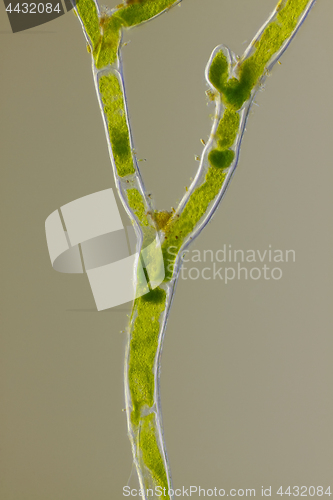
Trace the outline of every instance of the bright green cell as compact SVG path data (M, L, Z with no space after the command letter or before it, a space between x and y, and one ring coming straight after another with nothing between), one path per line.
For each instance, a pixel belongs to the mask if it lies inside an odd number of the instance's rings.
M220 168L216 168L212 166L208 171L204 183L194 191L179 218L174 220L167 229L165 240L162 246L165 268L165 281L171 280L174 262L177 254L185 238L194 228L206 212L208 207L217 195L221 188L226 176L226 171Z
M156 425L154 421L155 417L155 414L150 414L142 419L140 430L139 447L142 454L142 458L145 465L150 471L153 479L155 481L155 485L165 489L165 495L163 491L161 498L166 499L170 498L167 493L169 488L164 464L158 445L155 431Z
M120 20L113 15L102 22L103 30L103 34L98 45L94 52L95 63L98 70L108 65L112 65L117 60L118 54L118 50L120 42L121 36L121 27L122 25Z
M138 219L141 227L143 231L143 237L142 248L145 248L153 242L156 236L156 231L154 227L150 223L148 219L148 213L144 202L144 198L138 190L134 188L126 190L129 207L131 208ZM142 263L144 267L144 262L142 262ZM145 272L145 269L142 270Z
M290 36L296 27L300 16L309 2L309 0L288 0L284 7L279 10L276 21L268 25L256 45L256 49L253 55L246 61L242 65L244 68L250 66L252 74L251 79L255 82L260 77L271 57L280 49L282 45ZM242 68L240 74L242 80ZM251 73L250 72L247 68L247 73Z
M293 31L301 15L304 11L306 7L310 0L289 0L284 7L279 10L277 18L279 22L283 22L285 29L289 29L289 31Z
M226 84L229 72L229 67L227 59L223 52L219 51L215 56L212 61L209 70L209 79L212 84L219 92L223 94Z
M121 38L121 29L124 27L132 27L150 19L157 15L174 4L176 0L139 0L129 5L121 7L110 16L103 16L99 19L96 7L93 0L79 0L77 3L77 10L89 37L93 48L93 55L97 69L103 68L116 62L118 55L118 51Z
M209 78L213 86L222 94L224 102L236 110L240 109L244 103L250 98L252 90L258 83L265 71L265 69L273 55L279 51L284 43L292 34L301 16L310 0L288 0L285 5L279 10L276 20L272 21L265 29L260 38L255 44L255 50L252 56L248 58L240 65L238 78L232 78L228 79L228 63L226 58L221 50L215 56L211 64L209 71Z
M129 368L128 373L132 405L131 418L133 425L138 425L141 417L141 409L144 407L152 407L154 403L154 393L155 383L153 371L158 343L160 324L159 322L160 316L165 307L166 292L160 288L156 288L147 294L140 297L135 300L134 312L136 315L132 332L130 344Z
M130 145L129 134L126 118L122 91L118 80L115 75L107 75L101 77L99 81L99 89L103 104L104 111L107 118L109 135L118 176L123 177L135 173Z
M147 219L145 206L142 195L141 194L138 190L133 188L134 189L129 189L126 191L128 200L129 206L133 211L139 220L142 226L148 226L149 224Z
M165 240L162 246L165 268L165 281L169 281L172 275L174 262L177 254L185 238L194 228L201 218L206 212L209 205L218 194L222 186L226 176L226 170L231 164L234 159L235 153L229 148L234 145L236 139L239 132L240 118L239 113L227 107L217 128L215 137L217 142L218 148L212 150L208 156L208 160L211 166L208 170L204 183L198 188L193 193L179 218L174 220L165 228L166 234ZM216 60L215 67L213 65L213 80L214 78L214 71L226 71L226 59L223 53L219 53Z
M216 138L218 145L219 149L227 149L233 146L239 130L240 117L238 113L232 110L227 108L217 128L216 134Z
M137 25L148 20L152 18L166 9L172 6L175 2L175 0L139 0L132 4L120 9L115 15L120 19L121 19L125 27L129 27Z
M98 16L97 11L95 4L93 0L79 0L76 5L76 8L87 33L91 41L93 49L97 46L97 45L101 36Z

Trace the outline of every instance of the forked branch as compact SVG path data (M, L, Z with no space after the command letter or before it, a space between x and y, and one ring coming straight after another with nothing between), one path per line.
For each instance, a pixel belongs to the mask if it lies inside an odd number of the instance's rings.
M219 46L214 49L206 68L206 77L210 95L215 101L215 116L209 140L204 149L196 176L174 212L155 212L146 192L135 156L127 108L121 61L121 43L123 31L148 21L179 3L182 0L128 0L114 9L100 9L96 0L79 0L75 9L81 23L91 55L95 86L104 122L111 161L120 198L136 230L139 251L144 241L151 242L158 234L162 241L163 263L165 270L164 282L157 288L151 284L149 293L142 295L138 293L134 303L128 333L125 367L125 394L128 428L135 463L144 500L148 498L147 490L153 491L158 498L173 499L171 479L164 443L159 391L160 364L162 345L169 313L182 261L182 253L211 219L226 191L238 163L239 151L250 108L256 93L302 24L316 0L281 0L274 11L256 35L242 57L237 57L227 47Z

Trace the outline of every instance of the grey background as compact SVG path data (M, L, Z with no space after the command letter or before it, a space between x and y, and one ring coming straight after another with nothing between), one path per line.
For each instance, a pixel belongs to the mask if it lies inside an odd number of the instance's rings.
M234 249L295 249L297 262L281 265L284 277L279 281L236 280L226 285L219 280L180 281L169 322L163 356L161 388L166 440L175 487L195 485L205 488L256 488L259 497L261 486L276 488L298 485L333 487L332 396L333 377L332 360L332 157L331 152L332 78L332 1L320 0L267 84L265 92L258 94L245 134L238 171L217 214L192 248L217 250L230 243ZM97 314L86 276L55 273L50 264L45 241L44 221L53 210L77 198L113 186L104 133L92 82L90 60L78 21L71 13L40 27L13 35L3 7L1 11L1 262L1 324L0 497L5 500L81 500L121 498L132 468L124 411L123 382L124 332L129 304ZM275 5L275 0L184 0L182 6L124 36L132 42L123 49L125 74L134 138L143 174L159 209L173 207L198 166L193 157L201 154L200 138L207 139L213 110L205 97L204 67L213 48L222 42L240 54ZM137 486L133 475L129 484Z

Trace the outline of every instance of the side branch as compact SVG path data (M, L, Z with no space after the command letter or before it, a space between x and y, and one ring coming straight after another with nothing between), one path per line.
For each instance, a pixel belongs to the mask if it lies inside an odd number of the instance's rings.
M122 65L120 51L123 30L128 29L153 19L181 1L182 0L147 0L127 1L113 9L101 11L97 0L78 0L74 6L74 10L80 21L87 43L87 47L92 56L92 64L96 91L103 118L110 157L117 188L121 201L135 228L138 241L139 250L144 239L152 236L152 232L157 232L156 223L150 199L146 192L135 154L128 113L122 71ZM127 195L129 189L132 195Z
M211 219L224 195L237 166L240 147L249 111L256 93L264 82L269 72L284 52L317 0L281 0L264 25L258 32L240 59L226 47L220 45L214 49L206 68L206 79L216 104L215 117L209 140L204 149L197 173L188 190L184 195L175 212L165 226L163 247L166 277L167 280L175 279L181 265L181 254Z

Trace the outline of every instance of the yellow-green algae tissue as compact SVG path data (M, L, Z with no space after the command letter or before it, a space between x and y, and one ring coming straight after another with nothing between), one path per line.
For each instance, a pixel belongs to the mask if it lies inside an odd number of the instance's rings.
M181 215L172 221L166 229L166 235L165 240L162 245L162 249L165 267L165 281L171 280L173 271L173 266L175 259L175 255L179 250L186 236L190 234L203 215L205 214L209 205L219 193L226 176L225 170L215 166L211 166L206 175L204 183L193 192Z
M101 69L116 62L118 55L118 51L121 38L121 29L135 26L149 20L174 4L176 0L138 0L134 3L121 5L112 15L102 15L99 19L95 3L91 0L78 0L76 8L91 42L92 50L95 62L96 68Z
M148 226L149 224L147 217L146 212L145 206L143 198L141 194L137 189L134 188L126 190L129 206L133 211L137 217L140 222L142 226Z
M233 146L239 131L240 117L238 112L227 108L224 112L222 119L221 119L216 132L215 139L217 143L217 147L211 150L208 156L209 164L218 168L225 169L230 166L234 158L235 154L231 147Z
M102 33L93 53L97 69L103 68L116 62L118 57L118 51L121 38L121 29L122 25L121 20L113 15L109 17L102 18L100 22Z
M235 77L230 78L230 70L227 58L222 50L216 53L211 63L208 74L209 80L219 93L224 107L224 113L220 119L213 137L213 147L209 152L206 174L203 183L194 189L183 210L177 217L168 212L156 212L148 214L145 199L139 190L130 185L126 192L128 205L138 220L144 236L144 243L156 233L153 225L164 231L165 239L162 248L165 270L165 282L172 278L175 259L185 239L191 235L221 190L229 169L235 158L235 148L240 128L240 109L251 97L252 92L260 82L273 55L279 52L294 31L301 15L309 4L309 0L283 0L278 4L276 16L265 28L249 56L237 63ZM132 313L128 357L128 386L130 397L129 422L135 443L134 449L139 463L146 487L151 486L151 480L158 486L168 489L167 472L159 444L157 431L159 424L156 415L155 391L157 382L155 376L161 326L161 319L166 312L167 294L163 288L158 287L135 299ZM77 11L89 38L95 63L97 69L105 68L117 62L122 30L147 21L178 2L173 0L127 0L110 14L99 16L93 0L78 0ZM118 176L124 177L135 173L122 88L116 75L110 74L100 76L98 81L99 91L107 121L112 152ZM143 250L140 259L144 269L144 255Z
M114 74L101 76L99 80L99 88L104 110L108 124L108 130L114 159L118 175L122 177L135 173L130 144L128 125L126 119L123 95L118 79Z
M202 185L194 190L179 218L175 218L166 228L166 236L162 248L165 266L165 281L171 280L174 262L177 254L186 236L189 235L206 212L209 205L219 193L226 177L227 171L234 159L235 153L231 148L234 144L239 133L240 117L237 111L227 108L224 113L218 125L214 139L215 139L217 147L211 150L208 155L209 167L204 181ZM228 65L226 70L228 73Z
M90 39L93 50L97 45L100 39L101 35L98 15L97 11L96 6L93 0L78 0L76 4L77 13L81 20Z
M190 234L220 190L226 175L226 169L232 164L235 154L232 148L239 132L240 118L238 111L250 97L253 89L265 72L265 68L271 58L291 35L295 28L300 16L308 4L308 0L289 0L282 3L274 21L268 25L255 45L255 53L239 65L239 78L229 78L230 71L228 60L222 50L217 52L211 63L209 70L209 79L212 84L221 94L222 100L226 108L215 135L216 147L209 152L208 159L210 165L204 183L194 191L178 219L173 219L166 229L166 238L162 247L165 263L165 281L169 280L172 275L175 258L186 236Z
M272 56L279 51L284 43L292 34L301 15L309 2L309 0L287 0L286 2L282 2L279 9L275 20L269 23L256 43L254 53L239 65L238 78L232 78L228 79L228 63L226 58L222 51L218 52L215 56L212 62L209 73L209 78L214 87L222 94L224 102L236 110L241 108L244 103L251 95L253 89L265 71L266 66L269 62Z
M133 425L138 426L142 416L140 411L144 408L151 408L154 404L154 392L155 386L154 371L155 357L158 345L160 325L159 321L161 314L165 308L166 292L160 288L156 288L145 295L136 299L133 311L136 316L131 337L128 373L132 407L131 420Z
M150 222L148 218L148 214L144 200L142 195L137 188L131 188L126 190L128 204L139 221L142 230L143 236L142 249L144 249L153 242L156 236L156 231L154 226ZM142 262L143 266L145 264Z
M123 7L118 10L114 15L122 20L123 26L127 27L131 27L142 23L154 17L160 13L164 10L172 6L175 2L175 0L140 0L128 5Z
M240 117L238 113L231 109L226 109L220 122L217 128L216 134L216 138L218 145L219 149L224 150L232 147L236 139L238 133L240 121Z
M164 464L158 445L156 437L156 430L157 426L154 421L156 417L154 413L145 416L141 421L139 446L145 466L150 470L152 477L155 482L155 486L159 486L163 490L165 487L165 494L161 492L162 493L161 498L169 499L168 490L168 483ZM147 488L150 485L146 485Z

